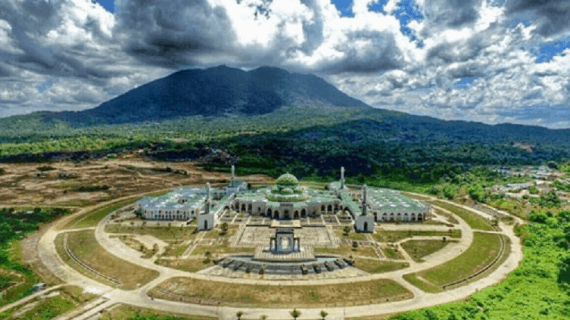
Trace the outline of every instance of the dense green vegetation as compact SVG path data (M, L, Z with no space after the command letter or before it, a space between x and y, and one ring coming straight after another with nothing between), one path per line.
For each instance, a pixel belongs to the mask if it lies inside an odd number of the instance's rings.
M568 249L570 245L570 211L563 211L557 215L537 214L529 217L533 223L523 228L528 234L524 243L524 258L520 266L503 282L474 294L468 302L464 303L458 302L405 313L391 318L399 320L427 320L436 319L441 320L464 319L567 319L570 312L570 253ZM519 233L524 234L521 228L517 227Z
M20 249L16 242L25 238L25 235L38 229L42 224L68 213L69 209L51 208L38 208L23 211L10 208L6 209L0 209L0 269L2 269L2 276L0 279L0 287L9 289L0 297L0 305L4 305L13 302L30 294L33 285L40 281L27 265L22 264L20 257Z

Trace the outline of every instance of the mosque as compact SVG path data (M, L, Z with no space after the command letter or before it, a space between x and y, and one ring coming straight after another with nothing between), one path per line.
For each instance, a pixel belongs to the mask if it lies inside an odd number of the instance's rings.
M328 184L324 191L302 186L294 175L287 173L280 176L276 181L274 186L248 190L245 182L235 179L234 169L232 165L232 177L229 185L222 189L211 189L209 183L205 189L184 187L176 189L165 195L157 197L145 197L137 202L137 209L143 218L150 220L190 220L197 219L198 230L210 230L216 225L218 218L223 210L230 210L278 220L292 220L314 218L326 215L349 214L354 222L355 229L360 232L372 232L376 223L393 221L412 222L420 222L431 218L431 210L429 206L404 196L399 191L379 188L370 188L365 185L358 189L350 188L345 184L343 167L340 180Z

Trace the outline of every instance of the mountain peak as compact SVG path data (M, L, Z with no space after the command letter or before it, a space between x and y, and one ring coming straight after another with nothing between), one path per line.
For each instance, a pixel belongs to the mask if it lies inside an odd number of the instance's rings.
M206 69L190 69L178 71L166 77L145 84L102 104L95 108L78 112L64 112L53 116L67 121L85 123L123 123L162 120L196 115L213 116L231 113L240 114L261 114L270 113L286 105L291 106L299 105L324 107L329 106L360 107L371 108L364 103L348 96L317 76L292 73L276 67L260 67L247 72L236 68L221 65Z

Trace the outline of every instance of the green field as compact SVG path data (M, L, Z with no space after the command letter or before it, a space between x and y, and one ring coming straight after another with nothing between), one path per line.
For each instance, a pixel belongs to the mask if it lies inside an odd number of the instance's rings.
M207 259L201 258L196 259L158 259L155 263L159 265L171 268L189 272L196 272L212 266L214 265L212 261Z
M358 246L356 249L351 246L353 245L344 244L340 244L338 248L314 248L314 254L331 254L340 255L345 257L354 256L365 256L374 258L378 258L376 252L372 247L366 246Z
M449 231L411 231L413 230L405 231L386 231L379 229L373 235L374 239L379 242L397 242L404 239L411 238L414 236L438 236L450 238L461 238L462 232L458 229L451 229L450 227Z
M122 234L126 233L128 234L149 235L162 240L191 240L196 238L196 227L167 227L144 226L145 227L137 226L125 226L118 224L109 224L105 226L105 232L109 233Z
M442 286L467 277L479 271L490 264L500 253L501 247L500 235L495 234L481 233L475 232L473 242L469 248L457 257L443 264L430 269L419 272L417 274L431 283L437 286Z
M405 242L401 243L402 248L417 262L423 262L422 258L429 255L442 249L449 244L449 241L435 240L410 240Z
M391 301L408 299L412 297L411 293L394 281L386 279L358 282L347 284L316 285L312 286L300 285L296 286L258 285L251 285L199 280L191 278L172 278L152 289L149 294L155 297L172 300L208 301L212 303L244 307L250 306L275 307L318 307L334 305L343 306L385 302L387 298ZM165 290L175 296L163 295L159 290Z
M165 312L137 307L129 305L119 305L106 312L102 313L98 319L101 320L217 320L217 317L212 317L193 315L180 314L176 313Z
M97 208L78 217L71 221L67 224L66 229L85 228L90 227L94 227L108 214L112 212L129 204L131 204L141 198L139 197L135 197L127 199L110 203Z
M120 281L120 285L107 280L105 282L113 286L128 290L134 289L158 277L159 272L141 267L124 260L122 260L111 254L101 247L95 238L93 230L85 230L87 231L68 232L68 248L76 258L90 267L104 275L112 277ZM65 250L63 244L65 234L59 234L56 239L56 249L61 258L73 268L87 276L95 279L99 281L105 278L99 276L89 271L71 259Z
M367 272L375 274L376 273L383 273L403 269L409 267L409 264L404 262L382 261L370 259L355 259L354 267Z
M192 251L192 255L205 255L206 252L210 252L212 255L232 253L253 253L256 249L253 247L231 247L229 243L222 243L224 244L204 245L197 245L196 248Z
M454 205L449 204L438 200L434 201L428 201L432 204L440 207L452 212L457 215L467 223L471 228L476 229L489 231L493 231L495 230L489 223L486 219L472 212Z

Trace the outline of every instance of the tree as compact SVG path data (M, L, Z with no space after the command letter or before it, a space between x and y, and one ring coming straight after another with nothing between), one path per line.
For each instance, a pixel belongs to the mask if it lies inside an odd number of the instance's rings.
M244 313L244 312L240 310L241 311L237 311L236 314L238 320L240 320Z
M356 250L358 247L358 242L357 241L353 241L352 244L353 250Z
M225 235L228 231L229 227L227 222L223 222L225 223L222 223L221 227L222 233L223 234Z
M320 314L322 319L325 320L326 316L327 318L328 313L326 311L322 310L321 310Z
M296 319L302 314L300 313L302 312L298 311L295 307L290 313L293 318Z
M267 320L268 316L267 318L267 315L264 314L260 316L260 320Z
M348 236L350 232L350 228L349 226L345 226L343 230L344 232L344 236Z

